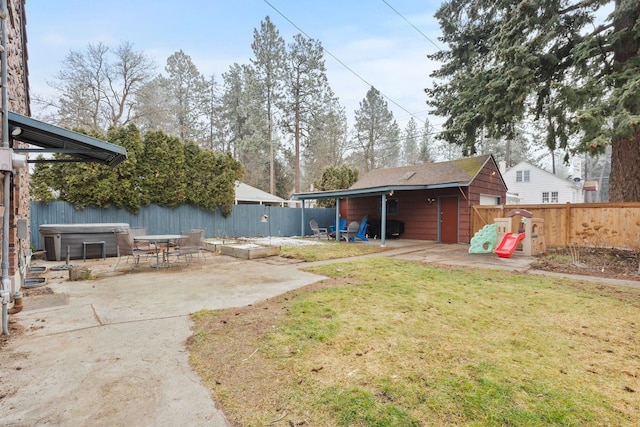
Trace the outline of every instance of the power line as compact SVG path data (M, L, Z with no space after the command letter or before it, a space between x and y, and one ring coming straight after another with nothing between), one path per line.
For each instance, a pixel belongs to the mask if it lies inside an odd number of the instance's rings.
M439 46L430 38L419 29L405 17L385 0L382 0L386 5L411 26L427 40L432 44L439 50L443 49Z
M323 46L322 49L330 56L360 80L366 84L371 87L376 87L352 69L332 53ZM310 36L290 19L279 10L267 0L262 0L288 22L305 36L309 39L314 40ZM394 100L382 92L383 91L378 90L381 95L395 105L401 109L409 115L424 123L425 121L416 116Z

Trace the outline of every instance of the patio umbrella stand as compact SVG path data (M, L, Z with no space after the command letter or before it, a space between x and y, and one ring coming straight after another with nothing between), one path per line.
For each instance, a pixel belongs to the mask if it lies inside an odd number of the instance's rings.
M51 270L56 271L63 271L68 270L75 267L79 266L70 264L70 248L71 247L67 246L66 260L65 264L51 267Z

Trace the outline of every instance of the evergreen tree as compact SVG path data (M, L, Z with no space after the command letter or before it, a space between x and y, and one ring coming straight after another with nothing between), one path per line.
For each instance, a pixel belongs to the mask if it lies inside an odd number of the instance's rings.
M208 149L202 149L192 142L187 142L183 145L186 168L186 175L190 178L185 190L185 202L191 205L200 206L208 210L213 210L220 206L224 216L229 215L235 200L235 182L241 180L243 173L242 166L232 158L229 153L216 153Z
M285 132L292 135L294 143L294 192L300 192L301 172L300 162L301 156L301 146L308 140L314 121L314 115L320 110L322 101L328 89L328 85L322 47L320 42L304 38L300 33L294 36L294 42L288 46L285 74L282 108L283 114L283 123Z
M360 103L360 108L355 111L355 128L356 132L355 141L357 154L361 159L363 170L367 172L373 169L386 166L395 166L392 164L399 152L399 128L393 117L393 113L389 109L387 103L377 89L371 87L366 96Z
M435 131L427 118L425 120L421 133L419 146L418 161L423 163L435 161L435 153L434 155L435 148L434 135Z
M131 125L112 129L105 135L95 133L91 135L127 148L128 159L115 168L95 163L59 162L38 163L31 178L31 198L36 201L47 202L58 200L70 202L78 209L90 206L105 207L114 206L138 213L142 205L155 204L166 206L176 206L188 203L211 210L221 207L224 215L229 213L234 201L234 183L242 178L243 167L228 154L218 154L201 148L192 142L182 143L178 138L169 136L160 131L149 132L142 137L136 126ZM64 154L55 154L55 160L69 160Z
M223 73L224 91L222 97L221 107L224 137L227 144L226 151L231 152L233 157L243 165L245 170L244 183L259 188L265 191L269 191L269 182L268 178L270 167L270 149L272 145L268 133L267 115L265 111L264 91L261 82L257 77L253 68L247 65L234 64L227 73Z
M347 121L344 108L339 106L338 102L332 93L327 93L321 108L316 111L313 117L313 123L310 129L307 143L304 148L304 166L305 188L309 188L312 184L320 179L323 170L329 166L337 167L342 165L345 154L348 150L347 127Z
M404 131L404 135L403 154L403 165L413 165L417 163L419 154L418 147L418 143L419 135L417 129L417 124L413 116L409 121Z
M270 178L269 192L274 195L276 190L275 177L275 157L277 153L274 138L274 116L278 102L282 95L282 83L286 50L284 41L268 16L261 23L260 31L254 29L254 40L251 46L255 57L251 62L263 90L264 107L268 126L267 131L270 143L269 162Z
M324 169L319 180L315 182L316 191L324 191L344 189L348 189L358 180L359 174L358 169L352 169L345 165L338 167L330 166ZM335 207L335 199L320 199L317 203L318 206L323 207Z
M204 134L201 142L201 146L209 148L211 150L225 151L224 133L223 132L224 128L221 116L222 110L220 89L218 84L214 75L206 82L206 96L203 103L202 108L204 120Z
M178 206L186 203L187 174L185 168L186 162L181 140L176 137L170 136L161 131L152 131L145 134L143 139L144 147L144 152L138 163L139 171L142 178L141 189L143 204L155 203L164 206Z
M516 125L529 115L544 124L546 144L552 154L557 150L580 150L601 154L609 144L612 148L610 187L610 201L640 201L640 62L638 58L640 39L637 35L640 15L640 3L631 1L585 1L489 2L485 0L451 0L444 3L436 14L443 32L442 40L450 48L431 57L444 63L432 76L445 80L427 91L436 114L447 118L442 135L446 141L462 146L465 154L473 154L480 134L511 139L515 136ZM613 13L603 18L603 12L613 5ZM573 134L579 143L571 145Z
M188 55L181 50L168 57L165 69L169 76L163 79L162 86L166 88L170 97L170 108L176 125L175 133L181 141L190 140L199 142L204 139L202 125L204 103L207 96L207 85L204 78Z

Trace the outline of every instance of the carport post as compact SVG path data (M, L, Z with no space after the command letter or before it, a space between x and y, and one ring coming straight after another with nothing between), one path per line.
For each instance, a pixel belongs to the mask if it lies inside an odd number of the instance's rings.
M336 203L335 224L335 234L336 234L335 238L337 242L340 242L340 226L339 222L340 210L340 201L339 197L336 197Z
M386 237L386 195L384 192L381 197L381 247L385 247Z
M302 199L301 202L301 237L305 237L305 199Z

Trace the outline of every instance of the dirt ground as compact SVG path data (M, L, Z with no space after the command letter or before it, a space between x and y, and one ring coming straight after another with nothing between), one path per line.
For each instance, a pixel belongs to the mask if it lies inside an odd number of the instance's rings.
M640 280L640 254L633 251L610 248L581 248L577 249L565 248L566 249L553 250L538 258L535 262L531 264L531 268L546 271L571 275L580 275L627 280Z

